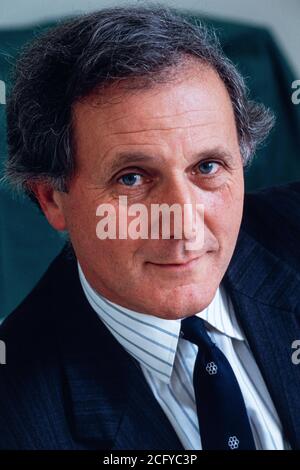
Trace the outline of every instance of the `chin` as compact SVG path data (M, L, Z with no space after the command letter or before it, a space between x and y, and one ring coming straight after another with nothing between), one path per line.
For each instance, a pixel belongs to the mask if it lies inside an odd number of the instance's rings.
M154 299L156 295L152 295L153 303L157 305L154 315L167 319L179 319L193 315L204 310L212 301L218 286L211 287L203 289L202 290L198 283L197 285L177 287L170 291L164 296L159 295L160 299Z

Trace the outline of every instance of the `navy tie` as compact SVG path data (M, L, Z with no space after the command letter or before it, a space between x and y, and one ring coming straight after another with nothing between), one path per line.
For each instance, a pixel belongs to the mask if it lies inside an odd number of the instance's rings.
M255 445L243 397L239 385L232 369L226 357L210 338L206 330L204 322L200 317L192 316L181 321L181 337L199 346L193 374L193 380L202 446L203 450L255 450Z

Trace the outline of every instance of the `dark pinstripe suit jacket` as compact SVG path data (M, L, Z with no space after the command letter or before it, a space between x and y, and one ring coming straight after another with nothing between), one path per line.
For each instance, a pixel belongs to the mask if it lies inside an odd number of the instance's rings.
M141 370L102 324L87 302L78 279L76 262L63 250L50 266L34 290L0 327L0 339L5 340L7 351L7 365L0 365L0 449L161 449L183 449L171 425L153 396ZM231 296L235 309L278 412L285 432L293 448L300 448L300 366L292 363L292 342L300 337L300 182L249 194L245 198L244 216L235 251L223 281Z

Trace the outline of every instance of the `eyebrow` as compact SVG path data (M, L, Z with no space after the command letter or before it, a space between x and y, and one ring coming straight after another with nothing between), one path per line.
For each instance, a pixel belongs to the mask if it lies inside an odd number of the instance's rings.
M110 165L108 165L107 170L111 172L118 171L121 167L132 164L146 163L150 163L157 162L160 158L159 156L151 155L147 154L143 152L132 152L122 151L115 154L114 159ZM217 147L211 149L200 152L193 155L193 161L195 162L206 159L222 159L229 164L233 164L234 159L232 155L228 152L221 148Z

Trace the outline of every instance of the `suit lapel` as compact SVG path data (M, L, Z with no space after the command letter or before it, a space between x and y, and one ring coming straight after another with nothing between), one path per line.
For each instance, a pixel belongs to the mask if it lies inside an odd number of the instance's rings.
M280 418L286 435L293 448L300 449L300 367L293 364L291 359L292 353L291 345L294 340L300 338L300 303L299 299L300 285L300 278L296 272L273 255L241 229L236 248L228 269L224 277L223 282L231 297L238 318L243 328L257 363L263 376Z
M157 402L144 377L137 363L134 366L132 362L130 378L130 388L129 397L126 410L114 443L113 450L124 449L149 450L153 449L160 450L183 450L183 447L165 414Z

